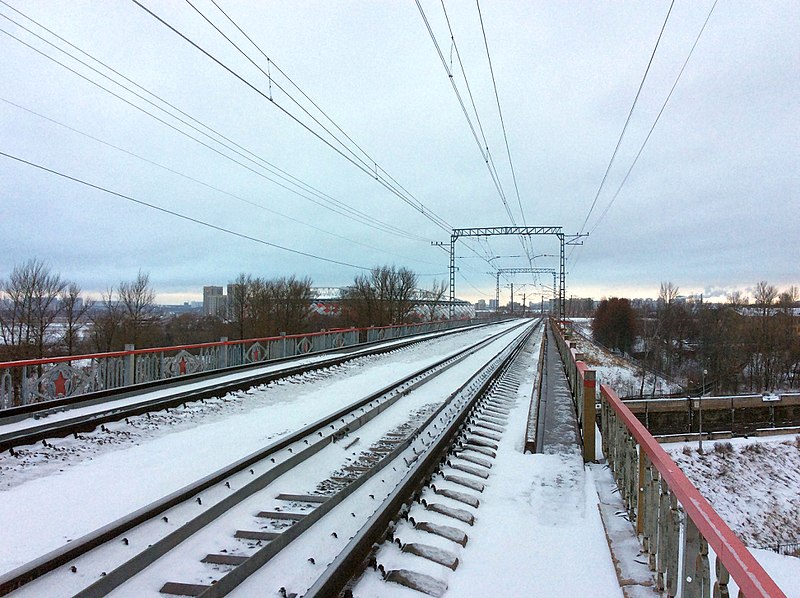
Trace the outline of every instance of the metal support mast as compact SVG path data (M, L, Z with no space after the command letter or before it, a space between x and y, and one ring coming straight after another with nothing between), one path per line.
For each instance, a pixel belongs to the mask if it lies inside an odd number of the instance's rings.
M496 303L499 309L500 285L500 278L501 274L552 274L553 278L553 298L557 308L558 291L556 279L556 268L503 268L496 271Z
M519 235L523 236L540 235L556 235L560 242L560 281L558 287L558 313L561 320L565 319L565 248L565 236L561 227L549 226L544 227L513 226L509 227L483 227L456 229L452 230L450 246L450 304L449 313L451 318L453 317L456 296L455 289L455 243L461 237L483 237L503 235ZM579 244L572 242L585 234L571 236L568 244Z

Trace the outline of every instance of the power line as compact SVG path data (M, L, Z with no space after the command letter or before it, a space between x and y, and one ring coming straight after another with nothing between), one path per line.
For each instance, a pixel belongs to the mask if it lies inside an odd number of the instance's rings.
M487 38L479 2L479 0L476 0L476 3L488 61L497 106L506 148L511 172L521 214L524 226L527 226L524 211L522 204L513 162L511 156L507 133L505 125L498 93L495 75L493 69Z
M483 159L486 164L495 187L504 205L506 211L513 225L517 225L507 201L499 180L491 168L488 147L485 152L465 105L462 97L455 83L451 69L448 67L447 62L426 15L419 0L415 0L418 9L445 70L447 74L452 88L456 96Z
M586 217L580 229L579 234L583 232L590 216L593 211L615 159L625 133L630 121L644 84L650 69L674 4L674 0L672 0L668 11L651 54L645 71L630 109L623 128L617 142L611 158Z
M410 233L374 218L328 195L309 185L243 147L217 131L199 121L165 100L59 36L1 0L4 4L99 64L113 72L143 91L234 146L230 147L192 124L177 116L145 97L78 58L5 15L0 15L22 29L138 98L179 122L260 168L264 168L274 175L290 184L299 187L303 192L298 191L248 166L148 111L105 87L1 28L0 31L39 54L136 109L212 151L282 188L328 210L379 230L411 239L427 241L427 239ZM307 192L320 199L323 203L307 196ZM250 154L253 158L242 153Z
M416 204L366 166L347 154L282 106L239 73L152 11L137 0L130 0L152 17L225 70L264 99L268 101L282 112L357 168L375 179L383 186L410 206L443 229L448 231L452 228L430 210ZM320 123L304 110L315 122ZM283 90L290 97L288 93Z
M242 28L219 5L215 0L210 1L267 61L268 66L273 65L303 97L354 146L361 152L367 161L361 160L367 167L369 161L375 167L376 177L379 170L390 181L406 194L416 205L417 209L438 225L443 225L447 228L452 228L449 224L428 208L384 169L306 93L293 80L284 70L280 68ZM188 0L185 1L210 24L272 82L273 80L269 72L265 73L249 56L235 44L228 37ZM329 131L283 88L279 87L291 100L333 137L337 137ZM356 158L356 154L340 140L336 140Z
M476 4L480 22L490 72L497 106L511 173L519 208L524 226L527 226L525 215L522 203L512 158L502 111L494 72L481 10L479 0L476 0ZM528 247L531 242L531 238L527 238L527 244L524 237L520 237L521 242L531 268L533 267L531 254L533 249Z
M677 76L648 133L638 152L611 200L602 213L592 228L590 233L594 233L609 210L616 200L643 151L668 103L706 27L717 3L717 0L715 0Z
M192 217L106 188L13 155L0 151L0 155L40 170L120 198L125 200L202 226L237 237L281 250L326 262L368 271L371 268L320 256L267 241Z
M0 96L0 101L61 127L137 159L219 193L226 195L244 203L302 225L327 235L376 251L408 260L433 265L437 265L432 262L406 257L335 233L283 213L219 188L210 184L116 145L18 104Z

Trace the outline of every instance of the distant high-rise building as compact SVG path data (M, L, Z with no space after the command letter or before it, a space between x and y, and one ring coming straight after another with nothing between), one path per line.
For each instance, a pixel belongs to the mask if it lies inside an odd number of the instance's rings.
M488 303L490 309L495 310L497 310L498 306L498 301L495 299L490 299Z
M223 293L223 287L219 286L203 286L203 314L207 316L225 316L225 296Z

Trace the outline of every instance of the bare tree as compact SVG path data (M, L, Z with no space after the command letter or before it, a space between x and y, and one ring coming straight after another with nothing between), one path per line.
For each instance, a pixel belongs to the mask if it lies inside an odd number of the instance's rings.
M124 328L126 337L125 341L138 347L147 336L158 318L155 303L155 293L149 283L149 274L144 273L140 270L134 280L129 282L122 282L119 287L119 298L123 308Z
M248 315L248 295L251 289L252 277L244 273L240 273L229 287L228 300L228 319L232 327L235 331L234 336L239 339L245 338Z
M122 334L123 313L120 303L114 299L115 288L111 287L106 292L101 294L100 306L95 306L90 318L92 323L91 332L92 342L96 351L101 352L106 352L121 348L122 344L121 338Z
M63 289L60 296L61 308L64 321L64 328L62 340L65 349L68 355L73 355L77 343L80 339L80 328L84 325L87 313L92 307L94 303L92 300L81 298L81 288L75 283L71 283L64 289Z
M443 280L434 280L430 291L426 292L426 298L428 302L428 320L433 321L437 319L436 313L443 302L449 288L449 284Z
M412 318L416 298L417 276L405 267L383 266L374 268L369 273L356 276L353 285L346 290L343 297L343 303L353 322L360 326L382 326L409 322Z
M59 274L53 273L45 263L33 258L24 264L15 266L7 281L3 281L0 289L5 297L0 310L0 329L5 345L10 348L10 358L15 359L44 357L46 348L52 347L51 328L59 313L58 297L66 285Z

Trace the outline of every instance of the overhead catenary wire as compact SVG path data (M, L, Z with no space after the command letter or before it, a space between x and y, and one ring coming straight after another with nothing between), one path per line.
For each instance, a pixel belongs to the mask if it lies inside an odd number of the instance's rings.
M584 221L580 228L579 234L584 232L587 223L595 207L609 174L614 162L637 103L651 67L674 5L674 0L672 0L649 59L647 66L641 80L632 104L630 108L622 130L616 144L610 160Z
M456 86L452 72L437 40L426 14L419 0L415 0L418 9L448 77L450 83L465 117L473 137L486 164L493 182L505 208L506 212L514 226L516 226L516 221L512 212L509 206L500 182L490 165L490 159L487 151L485 151L478 136L475 126L472 122L460 92Z
M668 103L671 98L692 55L706 27L717 4L717 0L715 0L688 54L674 82L642 144L619 186L602 213L591 229L590 234L596 230L616 200L638 161Z
M425 260L421 260L400 255L333 232L293 217L220 188L133 152L51 118L0 96L1 101L44 120L80 135L163 170L207 188L211 190L285 219L310 228L323 234L369 249L411 261L433 265L437 264Z
M295 249L271 242L204 221L200 219L124 194L50 168L0 150L0 155L7 158L79 184L145 207L227 234L243 239L284 251L326 262L362 270L371 270L367 267L321 256Z
M230 15L219 6L215 1L210 1L267 61L268 66L274 66L305 99L320 112L322 116L352 144L364 156L361 157L343 142L314 116L299 102L281 86L276 83L277 87L296 105L337 141L340 145L367 168L371 167L375 169L375 178L379 179L382 172L395 187L395 193L400 188L406 195L404 200L421 213L438 224L450 228L449 224L402 186L387 172L357 143L312 99L277 65L233 19ZM263 74L267 77L271 84L274 80L269 72L265 72L250 56L189 0L185 0L195 11L221 35L241 54Z
M374 218L324 193L305 183L224 136L118 72L74 45L53 33L57 37L77 50L142 90L236 147L231 147L215 138L191 123L179 117L82 60L78 58L0 12L2 17L116 85L198 133L260 168L264 168L271 174L283 180L285 184L247 165L187 132L157 116L128 99L118 94L35 47L2 28L0 31L25 46L150 117L212 151L278 186L323 208L381 231L411 239L427 241L424 237L415 235ZM286 185L299 186L300 191ZM308 197L307 193L317 198ZM252 159L243 152L250 154ZM38 25L49 32L45 27Z
M321 141L327 146L364 173L377 180L380 184L442 229L449 231L451 227L428 210L423 209L396 189L382 178L378 177L373 169L364 165L328 140L306 123L282 106L257 86L189 37L148 8L137 0L130 0L157 21L214 62L299 125Z
M496 79L491 58L485 27L479 0L475 0L480 23L488 63L497 107L511 174L514 187L523 224L523 226L527 226L527 223L512 158L511 155L508 137L498 92ZM526 244L525 238L521 236L521 241L529 263L529 267L533 268L532 248L528 246L531 242L529 237Z
M594 224L590 230L590 234L594 233L616 200L642 154L644 149L652 135L652 134L677 86L689 62L700 39L706 28L716 6L718 0L715 0L710 9L692 45L670 90L661 106L657 115L637 153L621 182L611 199L598 219ZM577 264L577 257L572 264L573 269Z

